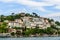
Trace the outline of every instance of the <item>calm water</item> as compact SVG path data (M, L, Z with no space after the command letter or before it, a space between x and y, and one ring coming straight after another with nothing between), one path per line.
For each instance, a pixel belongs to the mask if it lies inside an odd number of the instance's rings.
M22 38L0 38L0 40L60 40L60 37L30 37L24 38L26 37Z

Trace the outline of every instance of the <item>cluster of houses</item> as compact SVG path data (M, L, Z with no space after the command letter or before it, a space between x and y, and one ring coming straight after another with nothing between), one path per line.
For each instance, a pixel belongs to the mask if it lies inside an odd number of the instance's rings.
M51 22L51 24L49 23L48 19L41 17L33 17L27 16L29 17L24 16L24 17L19 18L21 19L15 19L14 21L10 21L6 20L3 22L7 22L9 28L8 32L9 30L9 35L11 32L15 32L15 34L17 30L15 29L11 29L14 27L18 27L23 28L21 27L26 28L24 27L29 28L34 28L38 27L40 29L45 29L49 27L51 27L51 25L57 25L54 23L56 22ZM20 30L21 32L23 31L21 30ZM58 25L58 27L59 27L59 26Z
M15 34L17 30L12 28L14 27L18 27L23 28L21 27L26 28L24 27L29 28L34 28L39 27L39 29L44 29L48 27L52 27L51 26L47 19L46 19L42 17L37 18L39 17L22 17L19 19L15 19L14 21L10 21L6 20L3 22L7 22L9 28L8 32L10 33L14 32ZM17 29L21 32L22 32L22 29L19 30L20 29Z
M41 18L43 17L38 18L32 17L22 17L19 19L15 19L15 21L9 21L8 24L9 27L22 27L31 28L35 28L37 26L41 29L43 29L51 26L50 25L50 24L47 19Z

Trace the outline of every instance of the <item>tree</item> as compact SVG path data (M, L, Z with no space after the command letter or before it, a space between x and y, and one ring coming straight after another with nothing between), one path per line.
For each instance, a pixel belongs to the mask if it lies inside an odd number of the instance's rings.
M35 35L37 31L36 29L31 29L31 34Z
M12 28L17 30L18 29L22 29L19 27L12 27Z
M60 26L60 22L56 21L55 23Z
M45 33L50 34L52 34L56 31L50 27L49 26L46 30L45 28Z
M39 32L42 36L45 32L44 29L39 29Z
M18 14L16 14L15 17L15 19L20 19L22 17Z
M58 27L57 29L55 25L51 25L51 28L58 30Z
M16 31L17 38L18 37L21 35L21 31Z
M58 31L59 36L60 35L60 31Z
M0 17L0 21L3 22L4 20L4 15L1 15Z
M12 21L14 21L14 13L12 13L11 18L12 16Z
M15 36L15 33L13 32L10 34L13 36Z
M25 16L30 16L30 14L28 13L26 13Z
M6 20L13 21L15 20L15 16L13 12L11 15L7 16L6 15Z
M11 14L14 15L14 13Z
M31 30L26 30L25 32L24 30L25 36L29 36L31 34Z
M3 33L8 32L7 25L7 23L3 22L4 23L0 24L0 33Z
M35 13L33 11L33 16L38 17L40 17Z
M54 20L52 19L50 20L54 22Z
M39 34L39 28L38 23L35 28L36 35L37 34Z

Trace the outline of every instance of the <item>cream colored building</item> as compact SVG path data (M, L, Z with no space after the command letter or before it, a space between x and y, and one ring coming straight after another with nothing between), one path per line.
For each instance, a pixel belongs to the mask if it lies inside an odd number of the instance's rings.
M22 27L23 21L22 23L21 19L17 19L14 21L10 21L8 24L8 26L13 27Z
M25 27L26 25L26 28L35 28L37 26L41 29L43 29L49 27L50 27L50 25L47 19L44 20L44 18L39 17L41 18L29 17L23 17L20 19L16 19L16 20L12 22L12 21L7 24L11 27Z

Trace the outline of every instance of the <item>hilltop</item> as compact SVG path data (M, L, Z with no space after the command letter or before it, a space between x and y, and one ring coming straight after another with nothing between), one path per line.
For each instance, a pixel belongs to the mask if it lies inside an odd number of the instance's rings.
M33 13L32 14L26 13L22 13L16 14L12 13L11 15L7 16L1 15L0 18L0 33L11 33L11 34L13 37L16 33L17 36L21 35L20 36L24 35L22 36L32 36L30 35L38 36L39 35L40 36L45 34L49 35L53 35L60 34L60 30L59 32L60 28L60 22L56 21L56 22L52 19L41 17L37 15L39 14Z

